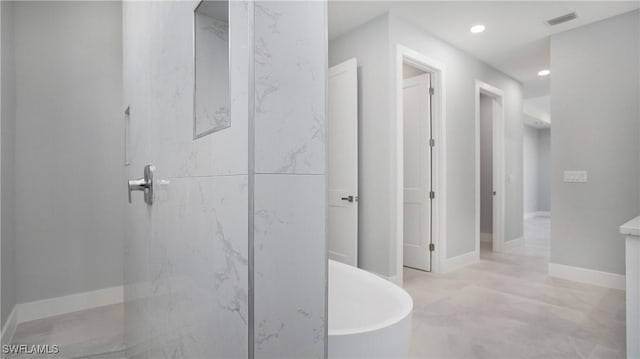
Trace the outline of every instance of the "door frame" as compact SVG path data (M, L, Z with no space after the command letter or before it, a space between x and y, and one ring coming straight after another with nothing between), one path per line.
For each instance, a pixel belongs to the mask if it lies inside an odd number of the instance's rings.
M506 193L505 176L505 144L504 95L504 91L483 81L476 79L475 84L475 184L475 250L479 259L480 249L480 216L481 212L480 207L480 172L481 168L480 151L480 95L483 94L492 98L492 130L493 175L492 177L493 187L497 194L493 198L493 233L492 237L493 251L498 252L504 251L505 236L505 202ZM500 105L500 111L495 111L496 103Z
M395 156L391 157L392 165L391 193L395 193L395 201L392 205L392 214L391 223L395 223L396 252L395 275L391 278L394 283L402 285L403 263L403 229L404 217L403 208L404 172L403 163L404 159L403 112L402 100L403 84L403 64L406 63L430 74L431 82L434 92L431 105L432 111L432 136L435 140L432 167L434 171L432 185L435 195L432 213L433 234L432 243L436 246L431 259L431 271L436 273L443 272L446 259L446 151L445 77L446 69L443 64L407 47L397 44L394 58L395 64L392 68L392 79L395 75L395 84L392 97L395 106L392 106L392 119L391 137L392 148L395 148Z

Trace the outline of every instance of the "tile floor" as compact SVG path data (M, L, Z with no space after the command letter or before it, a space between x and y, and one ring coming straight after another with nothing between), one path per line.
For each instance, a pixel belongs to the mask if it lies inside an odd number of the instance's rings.
M440 275L405 269L405 288L414 299L413 331L411 357L419 358L625 358L625 292L571 282L547 276L547 265L549 258L549 218L534 218L526 221L524 245L501 254L491 252L490 246L483 243L480 263L445 275ZM24 323L18 326L12 343L27 344L60 344L61 354L52 358L73 358L112 359L123 358L122 316L123 305L115 305ZM33 355L20 358L39 358ZM5 356L12 359L20 357Z
M602 288L554 278L547 276L547 264L549 260L550 219L538 217L525 221L524 245L512 249L507 253L492 253L490 243L481 244L481 262L455 272L440 275L404 268L404 286L414 300L414 309L411 357L419 358L625 358L625 291Z
M18 326L12 338L11 344L44 345L58 345L60 350L58 355L6 355L1 358L21 359L60 358L69 359L83 358L100 359L111 359L124 358L123 318L124 308L122 304L118 304L82 311L22 323Z

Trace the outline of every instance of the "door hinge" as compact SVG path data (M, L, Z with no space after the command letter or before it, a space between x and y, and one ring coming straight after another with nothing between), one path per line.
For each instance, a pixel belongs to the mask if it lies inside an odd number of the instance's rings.
M430 147L435 147L435 139L431 138L429 141Z
M431 252L435 250L435 244L431 243L429 245L429 251L431 251Z
M430 199L434 199L435 197L435 193L434 191L430 191L429 196Z
M432 96L434 95L434 88L430 87L429 90L429 95Z

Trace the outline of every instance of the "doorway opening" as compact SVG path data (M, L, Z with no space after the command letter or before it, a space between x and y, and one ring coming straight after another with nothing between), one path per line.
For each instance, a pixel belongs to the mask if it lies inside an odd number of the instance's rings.
M444 238L444 205L445 201L444 156L445 143L443 113L443 79L444 67L419 53L398 44L396 62L396 122L397 204L398 227L397 266L397 276L393 280L401 285L403 266L430 272L442 272L441 263L446 256Z
M432 183L433 172L432 161L433 154L432 149L433 138L432 133L431 92L432 92L431 77L429 73L413 66L409 63L403 62L403 76L402 99L403 115L402 119L403 129L403 244L403 262L404 266L425 271L431 271L432 251L433 244L432 219L434 193Z
M523 253L534 253L550 261L550 232L551 220L550 216L551 194L551 177L550 173L551 165L551 139L550 96L545 95L541 96L531 97L523 99L523 197L524 219L523 228L524 238Z
M492 249L493 231L493 198L495 194L493 183L493 136L492 132L493 128L493 103L494 99L482 93L480 95L480 192L480 236L481 246L485 246Z
M476 251L480 254L481 245L485 246L496 252L504 252L505 214L505 197L504 130L503 91L484 82L476 81L476 210Z
M328 254L329 258L358 268L358 81L357 58L353 58L329 68L328 91L328 170Z

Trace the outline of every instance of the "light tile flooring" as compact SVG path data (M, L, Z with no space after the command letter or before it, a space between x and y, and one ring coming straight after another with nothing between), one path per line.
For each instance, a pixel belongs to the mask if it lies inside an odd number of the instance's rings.
M419 358L625 358L625 293L619 290L607 289L554 278L548 276L550 219L538 217L525 221L524 245L504 253L492 253L490 243L481 245L481 262L445 275L428 273L406 268L404 272L404 286L414 300L413 330L410 356Z
M489 246L483 244L480 263L449 274L441 275L405 269L405 288L414 299L413 330L411 356L418 358L625 358L625 303L624 292L571 282L546 276L549 257L549 220L544 218L526 220L524 245L502 254L492 253ZM62 352L56 358L114 359L123 357L122 317L123 305L115 305L24 323L18 326L12 343L29 344L59 344ZM38 356L23 356L32 359Z
M124 311L122 303L108 306L51 317L22 323L17 327L10 344L45 345L58 345L61 351L56 355L7 355L2 358L22 358L27 359L45 358L70 359L75 358L110 359L123 358L124 341L123 334L123 315Z

